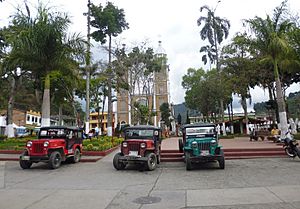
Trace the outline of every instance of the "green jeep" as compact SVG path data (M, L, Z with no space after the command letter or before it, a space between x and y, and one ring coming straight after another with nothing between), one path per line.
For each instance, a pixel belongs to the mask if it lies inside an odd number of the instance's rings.
M224 153L221 146L218 143L218 135L216 130L216 126L214 124L202 123L197 124L188 124L183 126L182 131L183 135L183 139L179 139L179 150L184 152L186 166L186 170L192 170L192 164L199 163L204 163L209 162L218 161L220 169L225 169L225 164Z

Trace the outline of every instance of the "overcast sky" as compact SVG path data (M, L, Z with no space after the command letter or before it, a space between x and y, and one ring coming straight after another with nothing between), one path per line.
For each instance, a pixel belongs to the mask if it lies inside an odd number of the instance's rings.
M242 19L249 19L255 16L266 17L266 14L272 15L274 8L280 4L283 0L222 0L218 5L216 0L118 0L112 0L116 6L125 10L125 16L130 28L122 33L118 38L118 41L130 45L147 40L151 43L148 45L156 49L158 40L162 40L162 47L166 50L170 67L170 86L171 100L175 105L184 101L184 90L181 86L182 76L186 73L188 68L201 68L208 69L210 66L203 66L199 50L204 43L201 39L199 33L201 28L197 26L197 19L202 15L199 10L201 6L207 5L211 8L216 8L216 15L229 20L231 24L229 41L232 36L237 32L245 30L242 26ZM86 17L82 15L87 9L87 0L52 0L48 1L42 1L52 6L56 6L59 11L67 12L70 16L73 23L70 29L71 32L79 32L86 36ZM15 11L14 6L23 1L17 0L5 0L0 6L0 26L7 24L7 17ZM253 103L268 100L268 93L258 88L251 90ZM289 0L288 3L292 12L300 11L300 0ZM288 89L289 92L299 91L299 84ZM108 1L100 0L90 0L95 4L104 4ZM26 0L31 6L37 5L38 0ZM238 99L235 99L235 107L239 106ZM92 51L98 51L97 47Z

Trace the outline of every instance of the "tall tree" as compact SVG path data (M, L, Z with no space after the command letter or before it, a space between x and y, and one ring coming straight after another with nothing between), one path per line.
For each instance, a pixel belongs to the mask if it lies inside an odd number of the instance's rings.
M188 107L199 111L205 116L207 121L214 120L212 121L217 122L215 117L218 111L219 111L219 107L218 102L223 95L220 94L219 88L225 88L225 84L226 84L225 80L219 83L219 73L214 69L210 71L206 72L202 69L197 70L190 68L186 76L185 74L182 79L182 86L186 89L186 93L185 100ZM216 84L220 83L220 85Z
M164 103L159 107L160 109L161 115L161 119L163 120L165 125L168 127L170 127L171 123L170 118L170 112L169 105L168 103Z
M111 76L112 72L111 66L112 56L112 37L116 37L124 30L129 28L127 23L125 19L125 15L124 10L117 7L110 2L108 2L104 8L101 4L98 6L92 4L91 9L91 15L92 17L91 26L97 29L91 35L95 41L100 42L102 44L106 43L108 37L108 65L107 74ZM108 78L108 113L107 124L108 135L112 137L112 87L111 83L112 77L110 76Z
M232 43L223 48L223 53L224 59L221 61L224 67L224 71L227 75L230 80L231 88L234 93L238 94L241 98L241 104L244 111L245 120L246 126L246 131L249 135L248 121L247 106L247 98L251 101L250 88L256 85L256 73L255 71L256 67L253 63L251 53L251 47L250 43L249 38L246 34L238 34L232 39Z
M291 51L293 51L289 42L288 35L293 28L293 23L288 20L284 18L286 10L287 4L286 6L287 1L283 1L279 6L274 9L273 18L268 15L266 19L256 17L253 19L246 20L250 27L250 29L255 33L254 43L258 50L262 61L268 62L272 63L274 76L276 85L276 90L277 100L279 115L282 136L283 138L288 129L287 118L285 103L283 95L282 86L280 75L279 66L283 66L283 62Z
M156 114L152 112L153 108L150 104L149 98L144 95L150 95L154 93L153 86L154 76L154 72L158 72L162 69L163 57L159 57L155 56L153 49L146 46L146 43L142 43L142 44L138 46L134 46L128 54L125 51L124 47L121 49L116 51L116 60L112 64L116 78L115 85L118 92L126 91L122 93L128 93L129 101L129 123L137 123L137 121L131 121L131 116L135 111L130 111L135 109L135 102L138 98L141 99L142 98L148 101L145 104L149 110L148 115L149 116L148 121L150 124L151 118ZM137 117L132 117L133 119Z
M216 8L213 10L206 5L205 5L200 8L200 12L206 11L208 13L204 16L201 16L197 21L198 26L202 26L202 29L200 31L200 36L202 40L207 40L210 44L210 46L202 47L199 52L206 52L211 62L211 63L215 63L216 65L217 72L220 72L220 66L219 62L220 58L219 51L220 51L220 47L219 47L223 40L227 38L229 33L230 26L230 22L226 19L215 16L215 12ZM222 117L223 122L224 120L224 111L223 98L221 98L220 101L220 113ZM203 55L202 60L205 64L207 62L207 58L206 55ZM225 125L221 126L225 128ZM223 133L225 133L225 130L223 130ZM221 76L220 74L220 78L221 80ZM202 25L203 22L203 27Z
M83 60L84 48L84 40L77 34L68 35L67 32L70 21L69 17L65 14L56 11L52 12L47 8L40 4L35 17L31 17L27 6L27 15L20 10L13 16L12 26L10 26L12 42L13 50L15 50L15 61L23 64L26 68L31 70L35 74L42 77L44 90L42 106L42 126L46 126L50 125L50 75L53 70L64 70L67 66L69 70L78 68L79 63L77 62Z

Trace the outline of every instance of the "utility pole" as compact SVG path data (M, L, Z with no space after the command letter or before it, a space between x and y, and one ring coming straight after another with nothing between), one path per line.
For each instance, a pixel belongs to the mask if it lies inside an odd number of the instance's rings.
M91 60L90 43L90 7L91 3L90 0L88 0L88 4L87 5L88 9L87 18L87 47L86 66L86 108L85 127L85 133L88 134L89 130L89 124L90 102L90 97L89 93L90 89L90 64Z

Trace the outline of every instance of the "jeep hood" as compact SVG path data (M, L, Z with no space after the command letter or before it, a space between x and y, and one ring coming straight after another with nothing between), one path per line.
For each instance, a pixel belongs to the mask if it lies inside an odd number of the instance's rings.
M125 140L125 142L141 142L154 141L151 139L129 139Z

